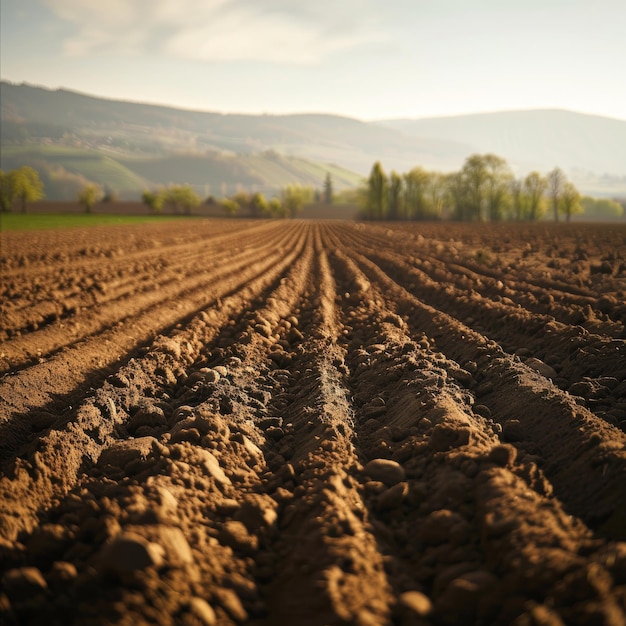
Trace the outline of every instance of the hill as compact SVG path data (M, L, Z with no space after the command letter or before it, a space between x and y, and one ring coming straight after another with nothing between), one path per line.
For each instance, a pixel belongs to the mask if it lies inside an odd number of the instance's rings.
M505 112L427 119L400 119L366 122L342 116L318 114L269 115L244 115L182 110L163 106L108 100L61 89L57 90L1 82L0 95L3 146L0 164L5 169L21 163L44 166L52 188L64 194L69 181L89 178L114 189L126 197L136 196L144 187L170 183L189 183L216 196L240 188L271 191L290 183L311 184L320 188L327 173L331 173L336 189L357 185L378 159L386 169L404 172L417 165L441 171L457 170L469 154L491 152L504 156L518 175L536 169L545 173L558 164L584 193L600 195L626 195L626 121L555 110Z
M532 169L546 170L558 165L563 169L575 172L614 176L626 176L626 121L562 110L528 110L489 113L448 117L413 119L394 119L377 122L382 126L395 129L417 138L429 137L437 141L449 141L453 139L466 145L471 152L493 152L505 158L523 172Z
M89 182L95 182L123 199L137 199L143 190L169 184L191 184L202 197L212 196L219 197L230 195L241 189L260 191L269 196L287 184L296 183L321 189L326 174L330 173L335 189L339 190L360 185L361 176L338 166L319 164L295 157L286 157L271 151L260 154L235 155L216 152L201 154L175 154L153 157L106 154L102 150L43 144L4 145L0 155L0 167L7 171L27 164L39 171L44 184L47 198L51 200L65 200L74 198L78 189Z
M417 140L393 129L341 116L317 114L269 115L247 115L189 111L160 106L102 99L62 89L56 90L2 82L0 95L3 130L3 141L30 141L46 137L58 138L72 136L84 147L113 150L135 155L169 154L176 152L228 151L237 154L253 154L272 150L281 154L324 163L334 163L360 174L366 174L375 160L382 159L389 168L402 169L421 162L437 163L443 166L451 153L461 158L467 148L450 141Z

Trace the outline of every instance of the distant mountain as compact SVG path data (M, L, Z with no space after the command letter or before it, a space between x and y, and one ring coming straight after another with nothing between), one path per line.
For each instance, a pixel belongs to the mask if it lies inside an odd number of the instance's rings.
M182 110L168 107L103 99L73 92L1 82L0 86L1 142L0 166L6 169L24 163L45 167L52 186L63 190L84 179L93 180L131 197L148 185L188 182L217 196L238 188L274 190L288 183L312 184L320 189L326 173L330 173L337 189L356 185L378 159L386 170L405 172L417 165L446 172L458 169L469 154L492 152L504 157L519 175L535 169L545 173L558 164L583 192L601 195L626 195L626 121L555 110L506 112L414 120L400 119L365 122L342 116L315 114L273 115L244 115Z
M273 150L281 154L327 163L333 163L365 175L376 160L382 160L388 168L404 169L418 163L427 162L444 167L451 154L461 159L467 148L452 141L417 140L405 134L383 126L341 116L316 114L272 115L244 115L189 111L160 106L101 99L61 89L55 90L3 82L0 91L3 141L51 137L74 136L81 141L83 147L106 148L134 154L170 154L174 151L195 153L213 150L247 154Z
M537 169L544 171L558 165L565 170L622 176L626 175L626 120L615 119L560 110L525 110L448 117L413 119L393 119L377 122L382 126L401 131L416 138L428 137L436 141L457 141L466 145L471 152L492 152L501 156L522 171Z

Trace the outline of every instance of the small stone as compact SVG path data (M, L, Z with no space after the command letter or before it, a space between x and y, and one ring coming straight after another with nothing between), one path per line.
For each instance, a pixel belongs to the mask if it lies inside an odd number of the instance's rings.
M282 439L285 435L284 429L280 427L270 426L265 431L266 436L271 439L276 440L276 441Z
M470 372L464 369L455 367L449 369L450 375L457 381L465 386L469 386L473 381L473 377Z
M217 618L214 610L204 599L197 597L193 597L189 602L189 612L193 615L205 626L214 626L217 622Z
M525 365L526 365L541 375L552 380L556 379L558 376L557 372L550 366L545 363L539 359L535 358L530 358L525 360Z
M503 467L511 466L514 463L517 456L517 450L511 444L502 444L500 445L496 445L489 453L487 459L492 462Z
M392 510L398 508L402 503L408 494L409 490L408 483L404 482L401 482L388 489L387 489L376 498L376 508L380 511Z
M421 617L426 617L432 612L432 603L426 595L418 591L408 591L401 594L398 600L399 607L402 613L415 615Z
M208 371L204 372L204 383L211 383L215 384L220 380L221 376L219 372L215 369L208 369Z
M365 466L363 472L375 481L379 481L390 487L405 480L406 476L404 468L398 462L388 459L379 458L369 461Z
M102 451L98 460L98 466L109 465L123 469L128 463L134 460L145 460L153 454L153 449L158 440L151 436L144 437L116 441Z
M505 441L513 442L522 440L524 436L524 430L522 426L520 421L516 419L509 419L503 424L502 434Z
M185 566L193 563L194 561L192 552L188 542L180 527L161 525L156 526L156 531L155 540L162 549L169 564L176 566Z
M2 578L2 586L6 594L12 601L16 601L28 599L37 594L45 591L48 587L47 583L39 569L35 567L22 567L8 570Z
M214 455L207 450L199 448L197 452L200 458L200 463L205 472L217 482L223 485L230 485L231 481L221 468L217 459Z
M171 426L180 421L194 416L194 408L190 406L186 405L182 405L173 412L169 421L170 426Z
M450 540L452 530L457 527L467 524L466 520L458 513L446 509L443 509L432 512L427 516L419 530L419 536L421 541L429 545L436 545Z
M72 581L77 577L78 573L75 565L72 563L64 561L55 561L50 570L49 578L53 581L57 581L62 583L66 583Z
M213 595L222 607L235 621L244 622L248 619L248 615L239 598L235 592L230 589L218 588L213 591Z
M128 428L130 432L134 432L139 428L143 426L147 426L152 428L162 426L166 426L167 423L162 408L155 406L144 406L139 409L128 422Z
M572 395L579 396L584 398L588 398L592 396L594 391L593 384L589 381L579 381L574 383L569 387L568 392Z
M220 532L219 538L221 542L236 550L249 554L253 553L258 547L258 540L256 536L250 535L246 527L242 522L234 520L230 520L225 522Z
M157 491L156 505L161 516L167 518L175 515L178 507L178 502L177 500L170 490L163 486L157 486L155 490Z
M242 435L242 440L244 447L250 456L251 456L259 462L263 460L264 456L262 450L247 437Z
M491 418L492 414L491 410L485 405L481 404L477 404L473 406L473 411L474 413L483 417L487 419Z
M241 505L236 499L226 498L217 503L216 508L221 515L230 516L237 512Z
M163 563L164 550L158 545L137 534L130 532L123 532L103 548L100 557L100 564L103 570L119 574L125 574L154 567L160 567Z

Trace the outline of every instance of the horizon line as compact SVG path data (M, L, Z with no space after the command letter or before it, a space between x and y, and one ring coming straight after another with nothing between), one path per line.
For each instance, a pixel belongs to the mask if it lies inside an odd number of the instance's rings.
M141 100L127 99L117 96L108 96L85 92L78 89L62 86L53 87L48 85L31 83L24 80L20 82L14 81L4 78L0 78L0 82L19 87L24 86L52 92L64 91L80 96L112 102L131 104L178 110L193 113L201 113L226 116L267 117L310 116L314 115L344 118L366 123L380 123L396 121L420 121L478 116L484 116L501 114L535 112L561 112L626 122L626 117L622 118L610 115L589 112L573 109L553 106L472 111L461 113L430 114L421 116L403 116L366 118L340 113L317 111L303 111L278 113L263 111L255 113L232 111L222 111L198 108Z

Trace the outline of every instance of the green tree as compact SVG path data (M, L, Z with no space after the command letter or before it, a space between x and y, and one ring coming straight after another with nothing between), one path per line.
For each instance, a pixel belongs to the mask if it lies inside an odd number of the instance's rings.
M565 181L560 192L559 203L559 211L564 214L566 218L566 222L570 222L572 215L580 213L584 210L580 204L581 196L574 184L569 181Z
M246 208L251 210L251 203L252 197L248 191L241 190L236 192L232 198L237 204L240 209L246 209Z
M264 195L260 192L256 192L251 196L250 203L251 213L253 217L265 217L269 215L269 205L267 200Z
M142 194L142 203L146 205L149 209L155 213L160 213L163 208L165 198L164 195L163 190L156 191L144 190Z
M440 219L444 203L445 195L445 176L438 172L431 172L429 176L428 191L428 213L430 218L435 219Z
M373 166L367 181L367 191L365 195L365 216L370 219L383 219L387 211L387 178L380 162L376 162Z
M222 206L230 218L232 217L239 211L240 207L239 203L233 198L226 198L221 201Z
M78 201L83 207L87 213L91 212L94 206L103 196L102 188L98 185L93 183L89 183L79 192Z
M388 189L388 205L387 218L391 220L398 220L402 214L402 201L403 179L397 172L392 171L389 178Z
M0 169L0 211L5 212L9 212L12 207L12 197L11 180L9 174L10 173L6 173Z
M458 171L445 175L444 179L445 195L446 199L452 210L452 215L455 220L464 220L468 219L467 209L468 203L468 192L467 183L462 171Z
M583 209L585 216L602 219L617 219L623 217L624 213L624 207L619 203L617 201L605 198L597 199L587 196L582 198L580 203Z
M404 175L404 202L406 215L409 219L422 220L427 218L428 214L428 193L431 176L430 173L421 167L415 167Z
M289 217L295 218L298 213L302 211L304 204L311 201L314 195L314 189L307 187L303 187L298 184L291 184L282 189L281 194L281 204Z
M559 221L558 214L559 216L559 205L561 204L561 200L567 180L565 175L559 167L556 167L547 174L547 186L548 194L552 204L554 219L555 223Z
M174 213L178 213L182 210L186 214L190 214L192 209L198 207L201 203L201 199L191 186L187 184L185 185L173 185L167 188L164 192L164 203L171 208Z
M510 193L513 219L519 221L523 219L524 215L524 198L523 193L524 183L522 179L518 179L512 178L509 183L510 187Z
M486 172L486 178L485 182L486 192L486 208L489 221L500 221L504 217L509 199L509 194L510 184L513 177L512 173L506 161L502 158L494 154L487 154L482 157Z
M269 213L272 217L283 218L287 216L287 212L281 201L278 197L273 197L268 204Z
M464 219L471 221L481 221L485 218L485 214L487 209L488 193L489 173L487 162L484 156L478 154L474 154L467 158L462 169L462 174L465 180L467 195L466 204L466 208L464 212Z
M540 173L533 171L528 174L524 180L524 193L527 206L526 217L532 221L539 219L543 213L543 196L547 187L547 180Z
M324 188L323 195L325 204L329 205L333 204L333 200L334 194L333 185L331 175L328 171L325 177L324 184Z
M27 203L39 200L44 197L43 188L43 184L37 171L31 167L27 166L23 166L18 169L12 170L7 173L2 175L1 188L2 199L0 200L3 210L12 210L16 200L20 201L21 208L22 212L26 212Z

